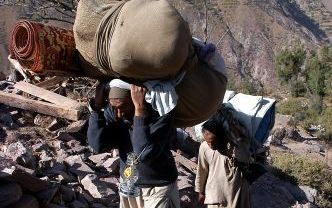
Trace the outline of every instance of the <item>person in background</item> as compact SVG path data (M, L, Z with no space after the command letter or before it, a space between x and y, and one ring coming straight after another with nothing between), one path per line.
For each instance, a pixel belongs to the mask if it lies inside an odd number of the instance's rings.
M195 191L198 192L198 199L201 204L206 204L208 208L251 208L249 186L248 182L244 177L243 173L232 156L233 150L232 144L228 140L222 123L216 114L202 125L202 131L204 140L200 146L198 158L198 164L195 182Z
M87 133L89 146L97 153L107 152L114 148L119 149L120 163L120 208L138 208L142 207L151 208L180 208L180 202L178 190L176 182L177 178L177 170L174 159L170 150L170 143L173 139L175 129L172 126L174 116L173 111L161 117L145 101L146 88L135 85L131 85L119 79L115 79L110 82L110 89L108 94L104 87L99 87L96 91L95 101L90 104L92 109Z

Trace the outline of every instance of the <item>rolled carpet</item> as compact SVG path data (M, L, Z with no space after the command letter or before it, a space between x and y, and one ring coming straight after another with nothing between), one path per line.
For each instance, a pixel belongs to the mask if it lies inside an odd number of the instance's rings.
M49 70L56 71L76 70L74 58L75 56L75 43L73 33L72 31L31 21L21 20L15 24L12 34L10 45L10 53L11 57L17 60L24 67L34 72L39 73Z

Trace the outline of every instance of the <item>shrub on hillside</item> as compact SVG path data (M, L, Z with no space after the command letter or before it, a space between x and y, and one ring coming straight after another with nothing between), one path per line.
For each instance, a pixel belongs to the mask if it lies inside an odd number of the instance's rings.
M331 95L332 91L332 47L322 47L319 54L313 54L307 61L305 72L307 83L311 93L323 96L326 95Z
M319 120L322 125L323 125L327 132L332 132L332 106L329 106L325 108L322 113Z
M285 101L282 102L277 105L277 112L281 114L295 116L295 114L299 113L303 113L304 111L308 109L308 103L309 101L307 99L298 97L300 98L290 98Z
M317 57L313 57L308 61L308 65L306 69L307 81L308 86L312 94L314 94L324 96L325 92L325 79L326 65Z
M325 93L328 95L332 95L332 49L331 45L330 47L325 46L324 48L323 46L320 52L321 61L323 66L323 70L325 75Z
M292 154L293 153L273 152L272 155L273 165L275 168L274 173L282 179L290 181L299 185L306 185L317 189L319 194L318 199L318 204L322 207L332 207L332 174L323 161L313 158L309 156Z
M240 84L238 91L245 94L256 95L262 95L264 92L264 90L259 83L255 82L257 81L250 80L250 78L246 78L248 79L243 80Z
M304 97L306 95L307 91L306 83L303 81L294 77L293 77L290 82L289 84L290 92L291 90L291 95L294 97Z
M301 71L301 67L303 66L306 56L306 52L303 46L303 45L298 44L292 49L285 49L280 52L276 57L276 63L277 75L280 80L287 83L293 78L297 78L299 74Z
M303 97L291 98L278 104L277 107L277 112L281 114L294 116L293 117L292 125L295 127L300 124L306 129L310 128L313 125L317 125L321 124L326 130L331 129L332 131L332 106L330 106L323 108L323 104L321 96L313 96L309 99Z
M313 125L318 125L319 123L319 117L320 117L316 110L312 109L314 108L310 108L308 109L302 113L302 119L299 119L299 120L304 128L304 129L308 129Z

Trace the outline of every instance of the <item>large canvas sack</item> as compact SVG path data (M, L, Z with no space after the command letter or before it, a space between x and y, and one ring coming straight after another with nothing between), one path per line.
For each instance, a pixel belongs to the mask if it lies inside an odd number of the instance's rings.
M129 77L142 80L149 79L169 78L174 76L178 73L185 63L189 54L193 52L191 40L192 40L189 27L187 23L173 6L166 0L131 0L124 5L119 15L118 22L114 30L110 47L109 54L111 65L114 71L123 76Z
M74 27L74 32L77 48L80 52L83 58L94 66L100 68L98 70L107 76L123 76L139 80L156 79L166 79L175 76L182 69L187 68L188 63L193 54L190 31L188 25L174 7L166 0L133 0L125 2L123 1L100 1L80 0L78 7Z
M222 101L225 93L227 84L227 80L225 76L215 70L210 68L203 62L199 61L199 63L193 69L189 70L184 78L179 85L176 86L176 91L179 98L178 103L175 109L175 126L180 127L184 127L193 126L204 121L209 118L212 114L216 112Z
M107 12L110 9L120 1L113 0L80 0L78 4L76 17L73 28L74 36L76 47L85 61L89 62L92 66L97 67L97 64L95 54L95 48L94 37L101 20ZM86 66L83 63L82 66ZM96 67L95 70L99 70Z

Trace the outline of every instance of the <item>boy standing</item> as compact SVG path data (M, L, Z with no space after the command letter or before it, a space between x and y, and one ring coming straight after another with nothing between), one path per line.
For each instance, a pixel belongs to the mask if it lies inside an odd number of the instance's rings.
M202 204L206 204L208 208L251 208L249 193L249 183L243 176L242 172L236 164L236 162L232 155L234 151L234 147L228 139L222 124L221 119L216 116L214 116L202 125L203 136L205 141L200 145L198 160L198 165L195 183L195 190L199 195L199 202Z

